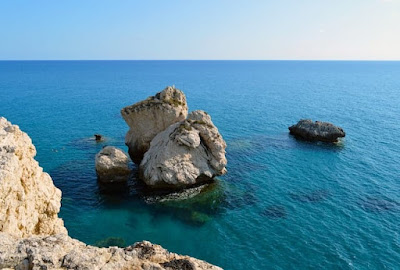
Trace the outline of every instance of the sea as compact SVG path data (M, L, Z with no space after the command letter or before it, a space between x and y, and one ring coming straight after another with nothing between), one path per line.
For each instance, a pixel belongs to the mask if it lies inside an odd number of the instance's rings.
M37 150L36 158L63 194L60 215L71 236L91 245L104 246L115 245L124 247L144 239L160 245L172 252L189 255L228 269L400 269L400 62L360 61L0 61L0 114L29 134ZM111 188L102 186L97 181L95 170L95 155L107 144L127 150L123 139L129 128L120 115L120 109L144 99L172 85L185 92L190 111L201 109L209 113L227 143L227 173L197 196L176 200L148 200L143 194L133 165L133 172L126 186ZM301 119L328 121L345 129L346 137L336 144L305 142L291 136L287 128ZM98 133L106 137L104 142L96 143L92 136Z

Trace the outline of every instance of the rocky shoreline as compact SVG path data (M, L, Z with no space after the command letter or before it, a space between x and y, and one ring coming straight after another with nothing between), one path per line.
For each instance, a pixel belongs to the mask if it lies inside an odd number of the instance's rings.
M58 216L61 204L61 191L55 187L50 176L42 169L34 158L36 150L28 135L1 116L0 124L0 268L24 270L33 269L158 269L222 269L206 262L190 257L171 253L159 246L146 241L139 242L125 248L112 247L106 248L100 248L87 245L68 236L62 220Z

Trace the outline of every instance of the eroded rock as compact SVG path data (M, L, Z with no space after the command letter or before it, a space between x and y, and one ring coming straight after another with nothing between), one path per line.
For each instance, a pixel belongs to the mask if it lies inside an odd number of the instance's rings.
M127 181L128 177L130 173L129 162L129 158L124 151L115 147L110 146L106 146L96 155L95 162L96 171L99 181L104 182L120 182Z
M225 174L227 161L225 155L226 144L219 132L212 122L210 117L206 112L198 110L190 113L187 119L169 126L165 131L159 133L152 141L150 145L150 149L145 154L140 166L140 173L143 180L149 186L161 188L172 188L176 189L188 187L197 184L208 181L214 177Z
M105 269L109 270L120 269L132 270L143 269L204 269L217 270L221 268L209 264L203 261L186 256L171 253L159 246L146 241L139 242L125 248L112 247L106 248L101 248L89 246L64 234L60 234L44 237L32 237L24 239L20 239L0 232L0 268L23 269Z
M159 133L164 130L172 124L184 120L188 113L188 107L186 102L186 98L183 92L173 87L168 87L154 96L149 97L145 100L126 107L121 110L121 115L130 128L125 137L125 142L129 149L128 153L133 161L138 165L141 161L145 152L149 149L151 140Z
M47 173L45 173L34 158L36 154L36 150L31 140L28 135L20 130L18 126L13 125L4 118L0 116L0 231L19 237L26 237L32 235L50 235L60 233L66 233L63 222L57 215L60 209L61 191L55 187L51 178Z

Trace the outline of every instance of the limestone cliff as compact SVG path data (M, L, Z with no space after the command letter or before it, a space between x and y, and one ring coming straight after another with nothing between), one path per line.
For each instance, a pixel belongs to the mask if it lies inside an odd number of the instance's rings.
M36 150L27 134L22 132L18 126L13 125L1 116L0 121L0 231L5 232L18 237L24 237L32 235L50 235L58 233L67 233L62 221L57 215L60 209L61 191L54 186L52 180L48 174L44 172L35 160Z

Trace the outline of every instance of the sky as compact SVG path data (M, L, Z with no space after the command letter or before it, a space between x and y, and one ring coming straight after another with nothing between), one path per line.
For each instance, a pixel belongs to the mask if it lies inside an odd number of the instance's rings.
M146 0L67 0L63 1L45 0L0 0L0 60L168 60L172 59L187 60L199 59L204 60L400 60L400 0Z

